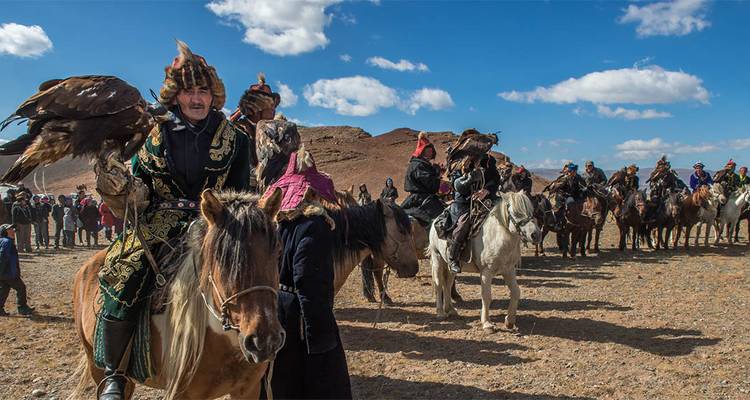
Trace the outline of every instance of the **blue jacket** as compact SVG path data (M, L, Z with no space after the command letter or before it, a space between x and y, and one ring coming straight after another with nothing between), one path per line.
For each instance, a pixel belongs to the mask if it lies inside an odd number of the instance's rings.
M700 186L707 186L713 184L713 179L708 173L704 172L704 177L698 177L695 172L690 176L690 187L693 192Z
M285 291L279 291L279 311L282 321L289 321L297 326L285 326L285 330L300 329L300 325L291 321L300 321L295 314L299 313L302 321L303 337L307 347L308 354L320 354L334 349L338 344L338 327L333 313L334 297L334 268L332 255L334 235L325 219L321 216L300 217L292 221L281 221L279 227L282 249L280 269L280 284L297 291L295 296Z
M9 280L18 278L20 274L19 262L17 250L14 241L8 237L2 237L0 240L0 279L4 279Z

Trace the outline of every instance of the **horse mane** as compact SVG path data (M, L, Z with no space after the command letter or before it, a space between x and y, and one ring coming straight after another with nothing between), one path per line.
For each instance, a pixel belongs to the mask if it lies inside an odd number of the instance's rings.
M710 191L708 186L700 186L690 197L693 204L698 205L702 204L703 202L708 200L710 196Z
M510 222L508 208L504 206L506 198L508 202L509 202L515 216L519 219L523 219L534 216L534 206L530 199L524 193L512 192L507 192L502 196L503 201L498 201L492 208L491 214L495 215L503 226L508 227Z
M253 234L259 233L267 239L269 248L275 248L278 240L276 230L272 222L257 206L259 195L229 191L215 194L225 207L225 222L220 229L209 229L206 221L202 218L195 221L178 247L184 250L172 260L181 264L169 291L168 324L168 343L164 345L161 375L166 383L166 400L181 396L179 390L191 381L196 371L203 353L209 314L201 294L202 290L207 281L206 265L219 266L220 281L237 285L226 289L232 290L249 285L256 267L247 248ZM212 303L212 296L206 296L206 301Z
M336 228L334 230L333 252L334 264L344 264L349 261L357 262L360 260L353 260L357 253L368 248L375 254L380 254L387 235L386 219L383 213L383 207L390 207L394 214L397 225L400 231L405 233L411 231L411 222L405 212L399 206L386 204L380 201L376 201L366 205L345 207L338 210L328 210L329 216L334 220Z

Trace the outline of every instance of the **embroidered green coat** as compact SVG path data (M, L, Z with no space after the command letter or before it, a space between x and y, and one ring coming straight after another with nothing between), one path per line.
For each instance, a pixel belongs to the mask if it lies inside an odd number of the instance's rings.
M170 152L164 136L170 134L165 124L154 128L143 146L133 160L133 173L149 187L151 195L149 206L140 217L139 222L143 236L152 253L157 254L160 245L185 233L189 224L198 215L195 211L158 208L162 202L183 199L198 201L197 195L186 195L187 190L174 180L166 154ZM99 276L102 299L102 310L104 314L124 320L133 320L147 301L155 282L155 276L144 254L143 246L132 229L128 229L115 240L110 247ZM201 188L245 190L250 188L249 140L245 133L236 128L220 113L213 112L220 115L221 121L215 129L209 148L201 148L195 157L196 163L203 159L203 176L189 177L203 183Z

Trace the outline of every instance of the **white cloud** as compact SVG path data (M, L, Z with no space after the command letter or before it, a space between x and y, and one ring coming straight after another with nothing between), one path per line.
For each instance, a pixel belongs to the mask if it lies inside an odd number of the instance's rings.
M564 165L570 162L570 160L560 159L554 159L546 158L543 160L537 160L531 161L525 164L525 168L538 169L555 169L560 168Z
M276 82L281 100L279 106L282 108L288 107L292 107L296 105L298 101L298 97L289 86L281 82Z
M384 69L388 69L400 71L413 71L426 72L430 70L427 65L423 63L414 63L408 60L402 59L395 63L394 62L382 57L377 56L368 58L366 62L371 65Z
M519 150L522 152L527 152L530 150L527 147L523 146L522 148L521 146Z
M309 105L332 109L338 114L353 116L367 116L375 114L382 108L388 108L397 107L404 111L413 115L421 108L440 110L454 106L450 93L436 88L423 88L413 92L403 99L398 95L396 90L383 84L378 80L370 77L360 76L354 76L335 79L321 79L305 87L303 94Z
M574 144L578 143L578 141L574 139L568 138L561 138L559 139L555 139L546 141L544 140L538 140L537 143L537 147L542 147L546 146L555 147L559 147L566 144Z
M649 66L645 68L628 68L589 73L579 78L571 78L548 87L538 87L531 91L523 92L516 91L502 92L497 95L509 101L532 103L536 102L565 103L589 102L599 104L625 103L640 104L664 104L685 101L697 101L703 103L708 103L710 94L702 85L702 79L681 71L667 71L657 66Z
M347 63L352 61L352 57L348 54L341 54L339 57L341 61L345 62Z
M53 48L53 44L43 29L43 28L37 25L27 26L14 23L8 23L0 25L0 55L5 54L21 57L39 57Z
M317 106L334 110L339 114L353 116L367 116L377 113L380 108L389 108L399 104L399 98L395 90L384 85L375 78L360 76L333 79L321 79L305 87L303 95L311 106Z
M638 23L636 30L639 37L658 36L683 36L695 31L701 31L712 25L706 18L706 0L675 0L654 3L642 6L631 4L625 10L625 14L619 19L619 23Z
M746 138L744 139L738 139L730 141L730 145L733 149L740 150L750 148L750 139Z
M404 106L408 113L414 115L420 108L424 107L433 110L440 110L453 107L454 103L449 93L440 89L428 88L424 88L414 92L407 101L407 102Z
M326 14L326 8L343 0L317 0L295 1L263 0L213 0L205 6L218 16L228 21L235 21L244 26L245 30L243 41L256 46L265 52L280 56L297 55L326 47L330 40L325 36L324 28L331 22L332 14Z
M720 150L719 146L711 144L688 145L677 142L667 142L658 137L648 140L628 140L614 147L620 152L615 157L628 160L640 160L650 158L658 157L663 154L687 154L713 152Z
M612 108L602 105L597 106L597 111L599 115L609 118L619 118L629 120L650 119L667 118L672 117L672 114L651 109L642 110L628 109L622 107Z

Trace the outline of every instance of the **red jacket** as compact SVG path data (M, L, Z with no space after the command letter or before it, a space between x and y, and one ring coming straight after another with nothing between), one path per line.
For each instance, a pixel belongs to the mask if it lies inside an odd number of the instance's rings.
M101 218L101 225L109 227L115 225L116 221L115 217L109 208L103 201L99 207L99 211Z

